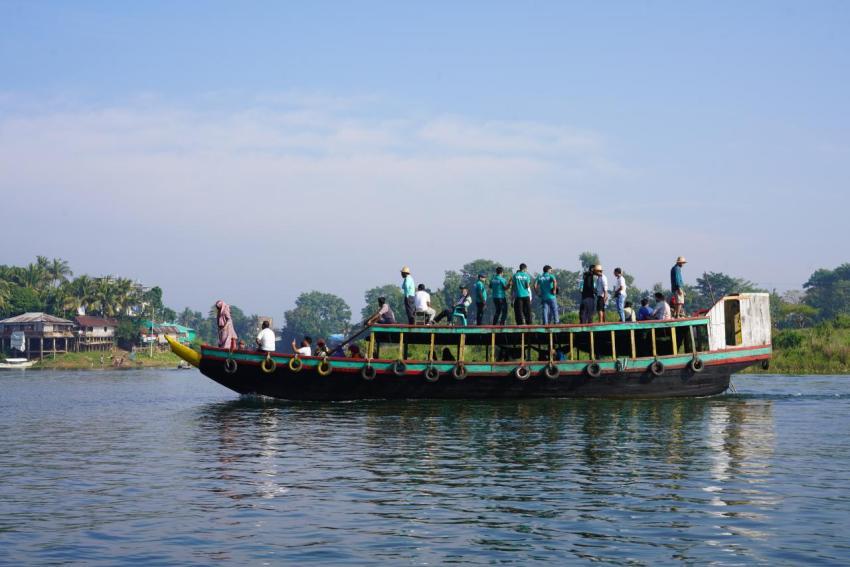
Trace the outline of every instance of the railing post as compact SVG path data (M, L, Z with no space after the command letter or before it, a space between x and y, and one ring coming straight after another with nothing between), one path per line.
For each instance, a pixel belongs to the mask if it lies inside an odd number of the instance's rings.
M596 360L595 351L595 344L594 335L593 331L590 331L591 360Z
M678 349L676 332L676 328L671 326L670 328L672 344L673 354L674 356L678 354Z
M525 362L525 333L521 333L521 351L520 362L523 363Z
M550 330L549 337L549 362L552 363L554 362L554 341L553 334Z
M491 333L491 343L490 362L493 363L495 362L495 357L496 339L496 335L495 333Z
M612 353L612 357L615 361L617 357L616 350L615 331L611 329L610 334L611 332Z
M653 357L657 357L656 338L656 330L654 326L651 330L652 346L652 351Z
M574 343L574 334L573 332L569 332L569 342L570 356L570 360L573 361L575 360Z
M404 358L404 333L400 331L399 344L399 359L403 360Z
M431 332L430 336L430 340L429 359L431 361L435 360L435 334Z
M372 359L374 354L375 340L375 335L373 331L370 335L368 347L367 357L368 359Z
M635 333L634 329L630 329L631 351L632 358L635 359L637 358L636 351L636 346Z

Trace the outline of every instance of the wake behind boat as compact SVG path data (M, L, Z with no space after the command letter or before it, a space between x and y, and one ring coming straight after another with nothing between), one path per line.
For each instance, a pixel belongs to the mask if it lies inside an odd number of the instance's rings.
M470 399L559 397L652 398L717 395L728 389L731 375L755 364L768 365L772 353L769 296L763 292L725 296L703 316L655 321L566 325L482 326L370 325L356 334L366 343L366 358L323 357L224 349L206 345L198 352L169 338L172 350L208 377L238 393L263 395L282 399L324 401L368 399Z

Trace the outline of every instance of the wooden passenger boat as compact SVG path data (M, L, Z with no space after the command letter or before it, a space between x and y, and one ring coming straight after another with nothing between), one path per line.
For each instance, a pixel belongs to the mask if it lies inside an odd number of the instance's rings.
M728 389L731 375L753 364L768 365L771 354L769 294L748 293L724 297L702 316L660 321L601 323L583 325L453 326L374 325L360 332L367 356L363 359L299 356L294 354L222 349L204 345L199 352L170 340L172 350L211 379L240 394L255 394L293 400L421 399L464 399L554 397L646 398L716 395Z

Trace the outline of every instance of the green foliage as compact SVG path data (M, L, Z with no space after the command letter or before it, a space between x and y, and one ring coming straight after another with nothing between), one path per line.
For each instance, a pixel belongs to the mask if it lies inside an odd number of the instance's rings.
M37 291L32 288L19 286L11 288L4 315L15 315L27 312L37 312L43 310L44 305Z
M120 347L128 347L138 343L141 329L141 324L139 320L124 318L119 320L116 330L116 340Z
M803 343L803 335L799 332L793 331L778 332L773 339L773 346L778 349L792 349L797 348Z
M286 328L286 334L297 336L309 335L314 338L327 337L332 334L345 332L349 326L352 313L346 302L341 298L332 294L314 291L301 294L296 300L294 309L285 312Z
M582 272L593 266L597 264L601 264L600 258L598 254L588 251L584 251L579 256Z
M822 269L816 270L803 286L805 290L804 303L818 309L821 319L831 319L837 316L850 314L850 263L845 263L833 270Z

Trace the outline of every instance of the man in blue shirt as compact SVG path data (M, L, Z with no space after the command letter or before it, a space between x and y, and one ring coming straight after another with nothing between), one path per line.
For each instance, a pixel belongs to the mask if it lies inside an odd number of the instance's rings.
M408 324L413 325L415 321L415 296L416 288L415 283L410 273L409 267L405 266L401 269L401 275L403 279L401 286L402 293L403 293L405 309L408 321Z
M491 280L490 285L494 306L494 313L492 323L494 325L504 325L507 315L507 305L506 294L507 282L503 276L503 267L497 267L495 276Z
M684 285L682 273L681 269L687 261L684 256L679 256L671 270L671 283L672 299L674 303L672 317L677 318L684 316L684 304L685 298L683 289Z
M642 298L641 301L641 306L637 314L637 320L642 321L652 319L652 315L653 311L648 305L649 301L648 298Z

